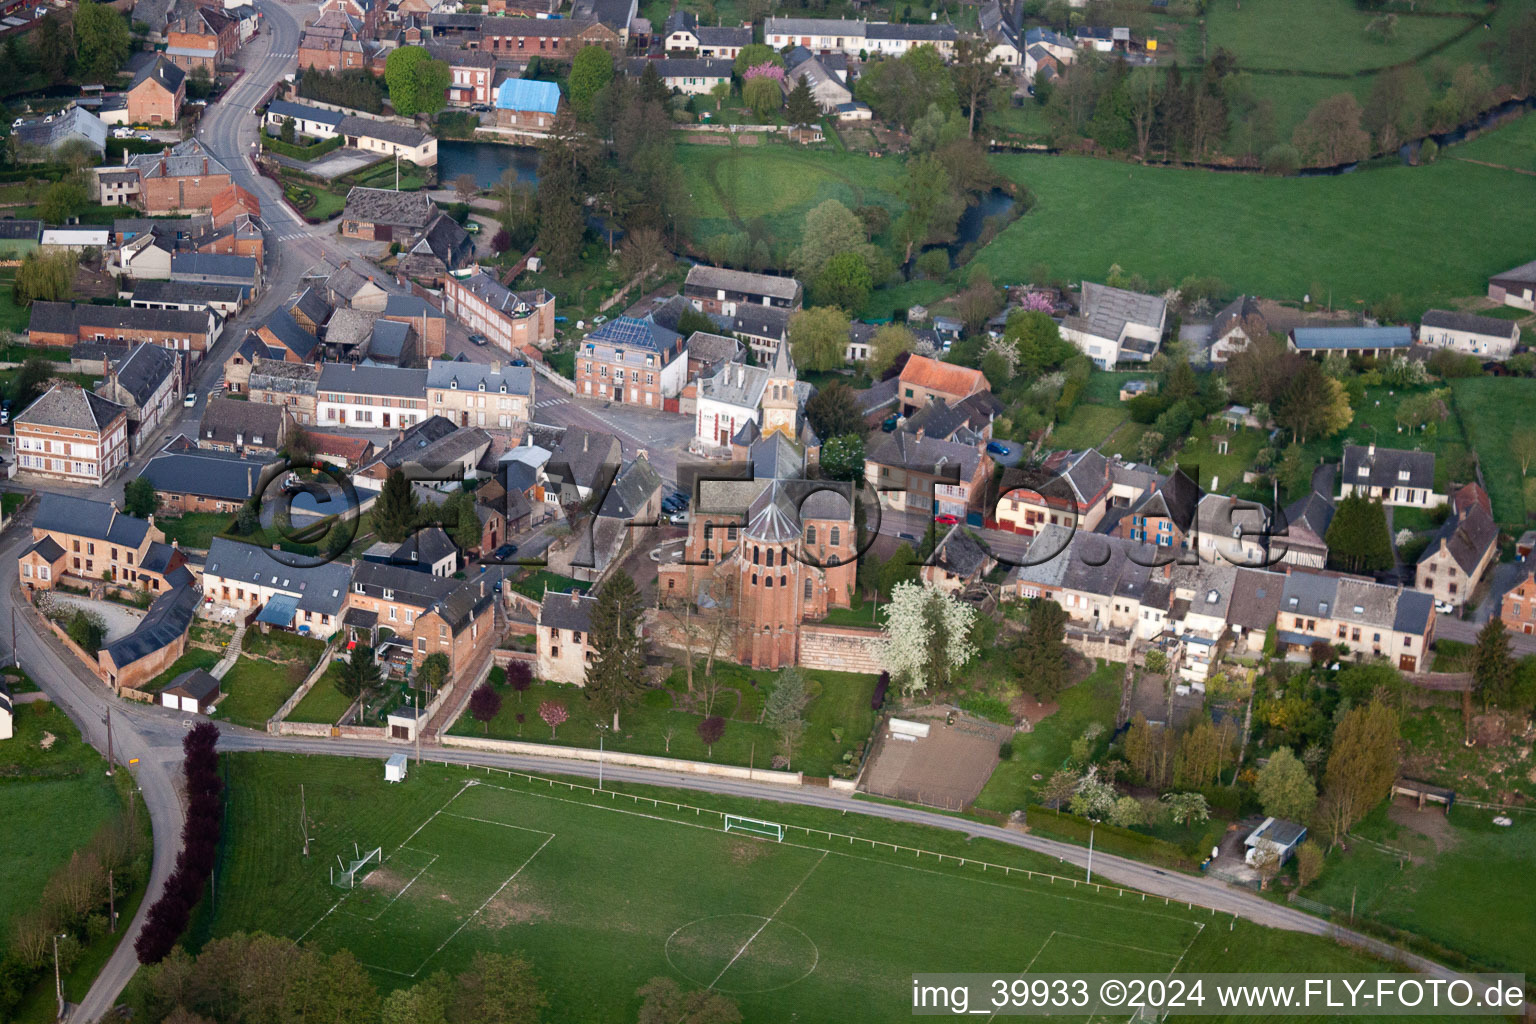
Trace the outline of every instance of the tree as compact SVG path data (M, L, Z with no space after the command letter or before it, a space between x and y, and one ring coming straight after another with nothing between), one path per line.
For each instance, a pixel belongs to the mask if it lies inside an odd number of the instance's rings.
M1392 543L1382 505L1358 493L1353 493L1340 500L1325 537L1331 561L1347 572L1369 572L1387 570L1394 562Z
M296 142L296 124L294 118L290 117L283 117L280 122L279 135L279 140L288 145L294 145Z
M787 122L792 125L809 125L820 119L821 112L810 89L807 76L802 73L788 95L786 103Z
M441 652L434 652L426 657L415 672L415 686L430 696L441 689L450 672L451 666L447 655Z
M85 186L80 182L72 178L66 178L49 186L38 205L39 216L48 223L65 223L79 214L90 201L90 196Z
M964 665L976 655L977 648L970 638L976 614L975 608L940 589L910 580L893 585L886 611L886 622L879 659L908 693L922 692L932 684L947 683L953 670Z
M375 659L373 647L359 643L352 650L337 679L337 687L343 695L355 699L361 697L366 698L378 685L381 679L380 669Z
M1536 462L1536 431L1529 428L1518 428L1512 432L1509 442L1511 452L1520 464L1522 476L1527 476L1533 462Z
M1536 81L1536 10L1527 10L1506 32L1503 64L1508 83L1512 85L1517 95L1529 96Z
M77 56L81 71L96 81L110 80L127 60L132 44L131 35L127 21L116 9L93 0L81 0L74 14L73 26Z
M1179 792L1177 793L1164 793L1161 798L1163 802L1167 803L1169 816L1176 823L1187 826L1192 823L1203 823L1209 819L1209 809L1207 800L1203 794L1196 792Z
M790 265L802 280L813 282L820 277L830 259L842 253L856 252L873 271L878 261L878 250L868 242L863 221L838 200L829 198L806 213L802 234L802 242L791 255Z
M74 297L73 288L74 273L78 263L77 257L71 252L60 252L43 255L33 251L25 254L17 270L13 288L13 295L19 305L27 305L34 301L68 301ZM54 364L44 359L51 377Z
M1021 370L1030 377L1035 377L1057 368L1078 354L1077 346L1062 338L1058 326L1048 312L1035 310L1011 312L1005 326L1004 338L1012 342L1018 351Z
M59 82L66 77L73 54L73 44L70 31L59 12L51 11L42 19L33 35L33 44L40 70L51 84Z
M1027 602L1028 622L1012 657L1013 674L1022 691L1040 700L1061 691L1068 683L1068 660L1065 640L1066 612L1053 600L1038 597Z
M1369 136L1361 127L1362 108L1352 93L1340 93L1320 101L1293 133L1293 143L1307 161L1314 166L1331 167L1362 160L1369 153Z
M868 103L879 117L896 122L909 129L935 105L945 110L958 108L954 85L944 59L933 46L924 44L910 49L901 58L868 63L854 90L857 98Z
M518 954L500 954L478 950L472 958L470 970L458 976L454 1002L450 1010L450 1019L456 1024L537 1024L540 1011L548 1004L529 962Z
M598 591L591 617L588 643L591 659L585 674L585 696L605 714L611 714L614 732L619 730L619 712L639 699L644 669L644 656L638 625L645 605L632 577L625 571L619 570L610 575Z
M1174 765L1174 780L1177 785L1196 787L1208 786L1215 783L1229 755L1233 736L1230 726L1219 728L1207 717L1203 717L1179 737Z
M734 73L739 77L744 76L749 69L767 64L775 65L781 68L784 66L784 58L775 50L766 44L752 43L742 48L735 59L733 67Z
M478 182L473 174L466 172L455 177L453 185L458 201L462 204L468 205L478 195L479 189Z
M576 51L576 57L571 58L571 77L566 86L570 90L571 108L581 120L590 121L593 113L593 99L613 78L613 56L604 46L587 45Z
M1062 804L1068 801L1076 790L1078 780L1076 774L1061 768L1053 773L1043 784L1039 793L1039 799L1042 805L1049 806L1059 811Z
M1516 677L1517 666L1510 653L1510 642L1504 622L1495 614L1479 631L1472 654L1472 670L1476 691L1485 711L1492 705L1507 703Z
M1320 811L1331 838L1330 845L1336 845L1349 830L1374 807L1387 797L1398 767L1399 726L1397 713L1383 703L1373 700L1368 705L1349 709L1335 727L1331 750L1325 771L1323 796Z
M488 736L489 722L493 720L501 710L502 698L490 684L482 684L471 695L469 707L471 717L485 725L485 732Z
M845 252L834 256L827 261L820 276L816 280L813 287L819 300L851 312L856 312L862 308L867 300L873 284L869 268L863 257L857 252Z
M1420 134L1423 128L1423 120L1430 101L1429 91L1422 72L1416 65L1408 64L1391 68L1377 75L1362 112L1361 126L1374 137L1379 150L1390 151L1397 149L1403 142Z
M1354 418L1347 391L1339 381L1326 375L1316 361L1306 358L1274 405L1274 415L1278 424L1291 430L1299 443L1305 444L1309 437L1329 437L1345 428Z
M967 116L967 138L974 138L977 117L986 107L997 85L999 65L989 58L990 44L978 38L965 36L956 41L950 68L954 89Z
M641 227L627 234L620 255L621 266L629 278L638 280L642 289L653 274L666 268L662 265L671 263L662 232L655 227Z
M749 69L743 81L742 92L743 102L760 118L767 118L779 109L783 102L782 85L783 71L775 66L767 65Z
M448 1024L445 988L446 984L434 983L435 979L430 979L407 988L396 989L383 1000L380 1012L380 1024Z
M410 482L403 471L397 468L391 471L385 481L371 513L371 519L374 531L381 540L390 543L401 543L408 537L417 520L417 506Z
M1254 785L1265 815L1301 823L1309 821L1317 801L1316 786L1305 766L1294 754L1290 747L1280 747L1270 757L1267 763L1259 771Z
M146 518L156 511L159 499L158 493L149 479L141 476L126 483L124 495L124 505L126 513L141 518Z
M552 729L552 739L555 738L558 726L566 721L570 717L564 704L555 700L546 700L541 703L539 709L540 718Z
M954 193L949 173L942 162L931 153L908 162L907 173L900 190L900 196L907 206L894 228L897 243L903 247L902 262L910 259L915 249L929 243L947 241L953 236L955 225L963 209L963 203Z
M834 380L806 401L805 414L813 430L820 438L830 438L846 434L861 434L863 429L863 417L851 388L842 380Z
M820 306L798 311L791 316L788 326L788 336L794 361L801 368L816 371L832 370L843 365L849 338L850 322L848 315L836 306Z
M858 433L835 436L823 442L820 457L820 465L824 476L834 480L856 482L864 478L865 464L865 449L863 437Z
M701 719L697 727L697 733L701 741L706 744L708 756L712 757L712 746L722 738L726 728L726 721L723 717L716 715L711 715Z
M1295 855L1297 870L1298 888L1305 888L1320 875L1324 861L1324 851L1314 840L1308 839L1297 848Z
M442 108L446 100L446 91L451 83L451 70L446 62L434 60L424 46L406 45L392 50L386 59L385 78L391 104L397 113L405 117L434 113Z
M916 338L912 331L904 325L892 323L883 326L876 331L871 343L869 356L865 364L873 375L881 375L892 366L901 355L913 352L916 347Z
M507 685L518 694L520 704L524 693L531 687L534 675L532 666L528 661L515 660L508 663L505 672Z
M956 310L967 333L973 335L980 333L987 323L1003 306L1003 295L993 284L986 267L978 263L971 269L968 286L955 299Z
M585 230L584 199L584 172L591 154L584 136L570 111L557 115L549 133L542 143L537 196L538 216L537 243L552 268L563 275L573 267L579 254Z
M742 1017L735 1003L726 996L711 990L683 991L671 977L654 977L636 992L642 1001L636 1024L740 1024Z
M1156 69L1149 67L1136 68L1127 76L1126 89L1129 117L1134 135L1139 160L1145 162L1162 100L1160 77Z
M478 514L475 494L471 491L462 491L452 499L451 508L445 508L445 514L451 512L454 517L452 524L451 535L454 544L466 551L480 546L483 534L483 528Z

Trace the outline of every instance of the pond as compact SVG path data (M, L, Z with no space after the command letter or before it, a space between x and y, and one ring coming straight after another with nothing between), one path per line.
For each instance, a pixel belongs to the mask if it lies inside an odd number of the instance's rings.
M441 140L438 149L438 180L449 188L454 179L465 173L472 174L480 188L491 188L499 182L508 168L515 168L519 182L536 184L539 152L533 147L451 140Z

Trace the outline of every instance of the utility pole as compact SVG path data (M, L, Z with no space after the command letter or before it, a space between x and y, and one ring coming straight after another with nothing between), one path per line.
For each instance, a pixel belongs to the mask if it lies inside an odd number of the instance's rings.
M305 800L305 795L304 786L301 782L301 831L303 836L304 846L303 853L305 857L309 856L309 841L307 831L307 808Z
M114 772L115 762L113 752L112 727L111 718L111 706L109 702L106 708L106 720L108 752L108 768L105 774L109 777L113 776Z
M115 888L113 871L110 868L108 873L109 883L109 916L110 930L115 933L116 920L115 907Z
M1087 873L1086 881L1091 884L1092 876L1092 866L1094 826L1090 826L1090 840L1088 850Z
M13 663L15 667L20 667L19 658L19 653L16 643L16 611L13 603L11 611L11 644L13 655Z
M598 787L600 791L603 787L603 747L604 735L603 731L599 730L599 734Z
M418 708L419 700L417 692L413 691L412 697L413 703L413 711L416 712L414 733L416 756L416 764L419 768L420 760L420 750L421 734L423 726L420 715L420 709Z
M56 933L53 937L53 945L56 991L58 1006L58 1020L64 1019L65 1005L62 990L58 949L58 937Z

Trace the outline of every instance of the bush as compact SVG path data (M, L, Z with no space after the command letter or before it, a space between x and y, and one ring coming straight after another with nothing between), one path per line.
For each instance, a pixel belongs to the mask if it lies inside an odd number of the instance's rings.
M134 945L141 964L157 963L172 950L187 927L191 911L200 899L214 865L223 822L222 781L216 747L220 730L211 723L203 721L185 736L183 772L188 801L188 815L182 831L183 846L162 896L149 909L145 925Z
M1012 759L1014 751L1012 740L1002 742L999 746L998 755L1000 760L1007 761Z
M888 671L882 671L872 694L871 703L871 710L879 711L883 705L890 686L890 676Z
M1007 702L988 694L967 695L958 701L959 708L973 715L1003 724L1013 724L1014 718Z
M383 82L366 70L357 69L334 73L315 70L304 71L298 81L297 94L302 97L377 114L383 111L385 91Z
M1196 865L1178 846L1145 833L1083 818L1066 812L1058 812L1037 804L1031 804L1026 809L1027 821L1032 831L1045 833L1086 845L1091 829L1096 849L1181 870L1192 870Z
M263 148L287 157L307 162L318 158L340 148L345 140L338 136L308 145L291 144L263 133L261 137Z

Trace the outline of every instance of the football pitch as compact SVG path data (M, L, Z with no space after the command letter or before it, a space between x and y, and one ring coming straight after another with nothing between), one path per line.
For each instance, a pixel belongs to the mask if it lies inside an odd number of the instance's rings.
M551 1000L548 1021L633 1021L636 989L657 975L732 995L747 1020L874 1022L908 1016L913 972L1115 971L1162 974L1179 970L1252 969L1295 944L1322 968L1371 969L1362 959L1321 940L1266 930L1143 894L1083 884L1053 859L927 830L885 831L874 844L858 829L870 819L783 805L737 803L732 813L757 813L792 823L782 841L723 831L720 809L675 802L706 795L652 790L613 794L562 781L422 765L398 787L383 784L377 763L293 758L291 801L265 771L267 791L242 793L242 777L261 755L238 755L232 782L231 828L252 830L252 842L230 847L211 933L265 929L326 952L348 948L386 990L413 984L439 970L460 971L476 950L524 954ZM383 859L360 870L352 889L330 885L329 869L355 858L354 842L364 851L381 846ZM298 850L298 781L303 779L312 815L310 858ZM903 839L948 852L917 854ZM1257 935L1268 948L1247 963Z

